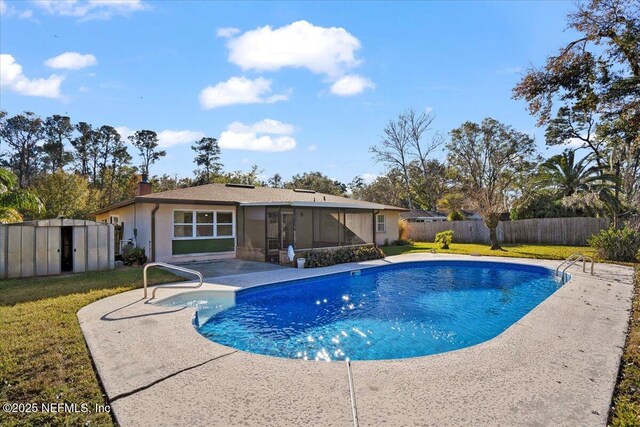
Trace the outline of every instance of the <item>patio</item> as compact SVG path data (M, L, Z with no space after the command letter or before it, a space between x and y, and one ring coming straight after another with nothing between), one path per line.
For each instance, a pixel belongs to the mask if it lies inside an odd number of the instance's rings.
M249 273L266 272L276 270L282 270L290 267L277 264L254 261L250 261L239 259L222 259L220 260L187 262L176 264L183 267L198 271L202 274L204 278L212 278L222 276L236 275ZM176 274L182 275L190 280L193 279L192 275L175 271Z
M409 359L351 362L354 386L350 387L346 362L325 363L276 358L247 353L217 344L202 337L191 324L193 308L165 307L144 303L140 289L103 299L83 308L78 313L83 332L117 420L123 426L147 424L158 425L354 425L353 409L360 425L605 425L626 331L633 288L631 268L598 263L594 277L573 268L573 279L499 336L478 345L447 353ZM277 269L233 276L222 276L200 288L227 292L236 288L404 261L444 259L475 259L456 255L414 254L355 264L346 264L319 269ZM517 262L554 268L559 261L528 260L481 257L482 261ZM161 289L159 299L185 290Z

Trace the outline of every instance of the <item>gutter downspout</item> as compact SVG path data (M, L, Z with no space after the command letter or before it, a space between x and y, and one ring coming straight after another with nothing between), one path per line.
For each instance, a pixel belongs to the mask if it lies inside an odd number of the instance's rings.
M379 212L379 210L373 210L373 239L374 247L378 248L377 241L377 222L376 224L377 215Z
M155 215L156 213L159 208L159 203L156 203L156 204L154 208L151 213L151 236L152 240L151 245L151 259L154 263L156 260L156 229L155 224L156 226Z

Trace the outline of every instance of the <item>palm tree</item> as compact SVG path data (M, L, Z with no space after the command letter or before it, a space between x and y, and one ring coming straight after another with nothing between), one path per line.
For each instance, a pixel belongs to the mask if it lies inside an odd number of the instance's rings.
M575 162L575 150L566 150L561 154L553 156L540 165L540 179L542 183L554 189L559 197L571 204L577 201L582 209L589 209L589 200L599 200L612 215L620 209L620 201L615 195L613 190L618 178L606 172L606 166L592 165L590 155Z
M19 189L18 184L18 180L15 174L5 168L0 168L0 223L18 222L24 220L19 211L27 210L33 212L41 212L44 208L42 201L33 193L29 191Z
M575 160L575 151L571 150L566 150L561 154L553 156L540 165L540 178L543 183L550 187L554 188L560 197L567 197L577 193L594 190L606 181L607 183L611 180L608 175L602 174L600 169L596 165L592 165L589 155L577 161Z

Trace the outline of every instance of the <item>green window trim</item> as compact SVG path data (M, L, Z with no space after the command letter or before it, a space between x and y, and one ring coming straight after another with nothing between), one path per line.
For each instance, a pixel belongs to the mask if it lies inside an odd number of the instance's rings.
M200 238L196 239L186 239L172 240L172 255L202 254L226 252L233 252L235 249L235 238L231 237L229 238L220 238L204 239Z

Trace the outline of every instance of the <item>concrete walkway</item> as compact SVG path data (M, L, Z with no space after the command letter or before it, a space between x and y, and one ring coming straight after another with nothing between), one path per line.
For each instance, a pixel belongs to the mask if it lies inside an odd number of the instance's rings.
M122 426L167 425L249 426L354 425L354 407L360 426L455 425L605 425L627 327L633 287L632 268L598 264L595 278L572 268L573 279L496 338L472 347L431 356L387 361L357 361L351 363L352 388L345 362L326 363L277 358L242 352L210 341L200 335L191 324L193 308L167 307L144 303L141 290L134 290L98 301L80 310L78 316L91 353L118 421ZM384 260L314 269L284 269L220 277L199 289L227 293L238 288L403 261L457 259L524 263L554 268L559 262L498 258L416 254L390 257ZM157 296L162 299L185 290L160 289Z

